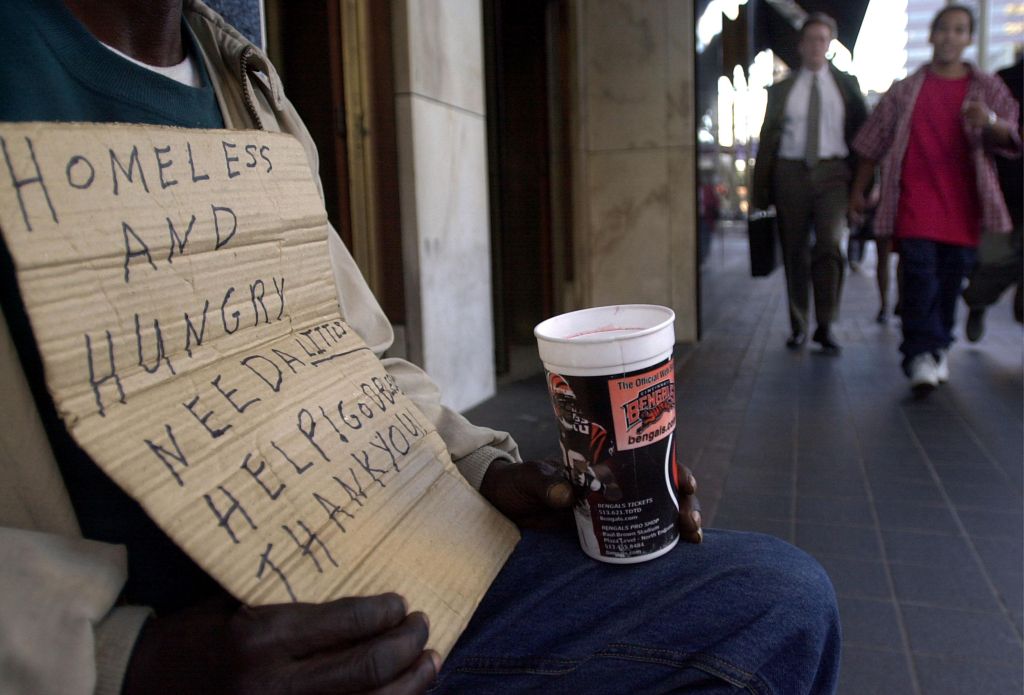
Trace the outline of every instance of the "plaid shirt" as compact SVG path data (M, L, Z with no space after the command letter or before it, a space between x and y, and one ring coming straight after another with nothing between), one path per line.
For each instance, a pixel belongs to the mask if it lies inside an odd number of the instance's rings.
M894 84L883 97L854 140L853 148L858 155L866 159L881 162L880 198L875 217L875 234L885 237L893 236L900 196L902 165L909 141L911 120L915 104L929 66L925 65L910 76ZM1020 133L1011 126L1013 144L1006 149L985 144L981 131L965 127L981 205L981 230L1007 232L1012 225L997 177L993 153L1015 159L1021 155ZM983 102L1005 123L1016 124L1020 108L1003 82L996 77L984 73L970 65L971 76L965 99Z

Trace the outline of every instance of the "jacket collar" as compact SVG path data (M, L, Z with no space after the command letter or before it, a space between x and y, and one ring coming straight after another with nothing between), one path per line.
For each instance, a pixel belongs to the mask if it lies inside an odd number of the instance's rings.
M185 0L183 12L197 40L203 47L202 52L228 128L265 128L276 123L275 113L284 111L288 103L279 77L266 55L220 16L199 0Z

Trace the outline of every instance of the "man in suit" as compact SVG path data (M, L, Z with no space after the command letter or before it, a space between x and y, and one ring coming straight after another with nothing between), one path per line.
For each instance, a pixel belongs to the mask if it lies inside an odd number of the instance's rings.
M838 30L832 17L818 12L809 14L800 29L798 48L802 67L770 88L753 179L753 207L760 209L776 206L785 270L792 332L786 343L793 350L806 343L809 317L808 284L813 285L816 326L813 338L827 354L838 354L840 349L831 328L837 317L845 266L843 243L849 189L853 168L851 142L867 116L867 106L856 79L831 65L825 55Z

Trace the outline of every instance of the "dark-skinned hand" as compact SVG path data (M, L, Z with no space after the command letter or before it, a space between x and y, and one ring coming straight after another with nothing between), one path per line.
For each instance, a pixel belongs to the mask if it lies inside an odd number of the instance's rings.
M865 219L865 214L868 209L868 202L867 197L863 191L853 188L850 192L848 203L847 214L850 223L855 226L863 224Z
M481 483L480 493L499 510L520 527L529 528L547 528L571 522L569 513L574 503L572 487L562 472L562 466L548 461L529 461L518 463L498 459L491 464ZM692 543L700 543L703 537L699 502L696 496L697 482L687 467L681 467L682 477L679 493L680 501L680 534L682 539Z
M299 695L361 693L377 695L412 695L424 692L436 677L441 662L436 652L424 649L430 628L424 613L408 613L406 601L395 593L376 596L345 598L322 604L286 604L247 608L223 598L167 616L150 619L142 630L129 664L123 689L124 695L200 694L241 695L250 693Z
M962 105L961 111L964 119L969 127L980 130L991 125L995 116L994 112L990 110L984 102L973 100L965 100Z

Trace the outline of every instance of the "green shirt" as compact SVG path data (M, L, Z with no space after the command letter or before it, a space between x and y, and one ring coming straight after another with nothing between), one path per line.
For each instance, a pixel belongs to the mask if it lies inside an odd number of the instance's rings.
M203 128L224 128L224 121L206 69L187 24L182 20L183 40L196 61L203 87L188 87L125 59L106 48L57 0L0 0L0 121L80 121L137 123ZM159 612L175 610L218 591L215 583L150 520L138 504L116 486L73 441L57 414L45 386L43 370L4 244L0 239L0 301L84 536L91 539L128 545L129 572L122 596L126 602L154 607Z
M0 3L0 121L79 121L139 123L201 128L223 128L223 121L217 101L201 58L196 60L203 86L196 88L184 85L124 59L103 46L58 0L20 0ZM191 33L183 20L182 30L187 49L197 57Z

